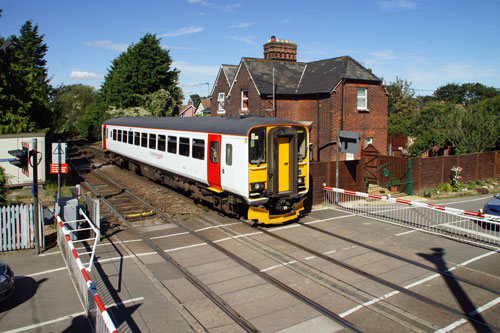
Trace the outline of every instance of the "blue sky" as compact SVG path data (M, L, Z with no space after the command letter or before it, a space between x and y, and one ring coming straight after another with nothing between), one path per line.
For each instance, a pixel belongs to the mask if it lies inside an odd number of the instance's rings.
M44 41L49 47L46 57L48 70L52 85L81 83L97 87L101 84L113 60L132 43L136 43L147 33L152 33L161 38L161 45L170 52L174 67L181 70L180 83L186 97L195 93L204 96L211 90L221 64L239 64L242 57L263 58L263 46L273 35L280 39L290 40L298 45L298 61L307 62L349 55L361 63L388 84L398 77L410 82L418 95L431 94L436 88L449 83L479 82L500 89L500 1L424 0L358 0L354 1L320 0L297 1L291 0L162 0L85 0L1 0L0 7L3 11L0 21L0 36L19 35L19 29L29 19L39 26L39 33L45 35Z

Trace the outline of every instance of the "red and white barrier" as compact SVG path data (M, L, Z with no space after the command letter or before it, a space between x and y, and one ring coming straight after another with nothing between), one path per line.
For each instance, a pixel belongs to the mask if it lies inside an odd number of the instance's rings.
M333 207L352 212L358 215L427 232L494 249L500 249L500 217L482 213L421 202L383 196L323 186L325 204Z
M73 277L79 281L83 281L86 286L86 290L90 292L99 311L102 319L103 320L108 332L116 333L118 332L112 320L95 288L96 284L92 282L88 274L87 270L84 266L78 254L70 237L71 232L65 225L59 215L57 215L56 219L60 229L61 235L58 235L59 243L61 250L66 247L66 252L72 254L72 258L68 255L66 255L67 264L71 269L76 263L76 269L80 272L81 276L75 276ZM87 299L85 306L88 314L90 306ZM75 263L68 262L73 259ZM93 323L97 326L101 326L100 325ZM83 294L83 290L79 291ZM80 295L84 298L86 296Z

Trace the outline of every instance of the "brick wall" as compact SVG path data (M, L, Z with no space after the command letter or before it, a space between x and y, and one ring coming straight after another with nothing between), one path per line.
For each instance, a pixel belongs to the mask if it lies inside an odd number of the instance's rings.
M229 90L229 85L226 79L225 75L221 69L215 86L213 90L213 95L211 96L211 100L210 104L211 108L211 116L222 116L225 114L219 114L218 111L218 94L222 92L225 93L225 108L227 109L228 102L227 99L227 94Z

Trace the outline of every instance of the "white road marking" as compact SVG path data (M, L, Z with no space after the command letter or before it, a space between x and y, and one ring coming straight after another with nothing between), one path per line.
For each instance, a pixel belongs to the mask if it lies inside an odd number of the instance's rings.
M14 333L21 332L45 326L66 320L70 320L76 317L82 316L86 316L86 312L79 312L64 316L58 318L43 322L22 327L4 332L5 333ZM138 297L140 298L136 298L121 302L117 303L114 303L110 305L106 306L106 308L113 306L125 304L133 302L144 300L144 297Z

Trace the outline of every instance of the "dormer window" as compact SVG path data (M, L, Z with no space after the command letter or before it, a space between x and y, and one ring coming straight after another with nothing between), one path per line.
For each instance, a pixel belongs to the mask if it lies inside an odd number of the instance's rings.
M248 90L242 90L241 93L241 112L248 112Z
M365 88L358 88L357 91L357 109L362 111L366 111L368 110L367 105L367 89Z

